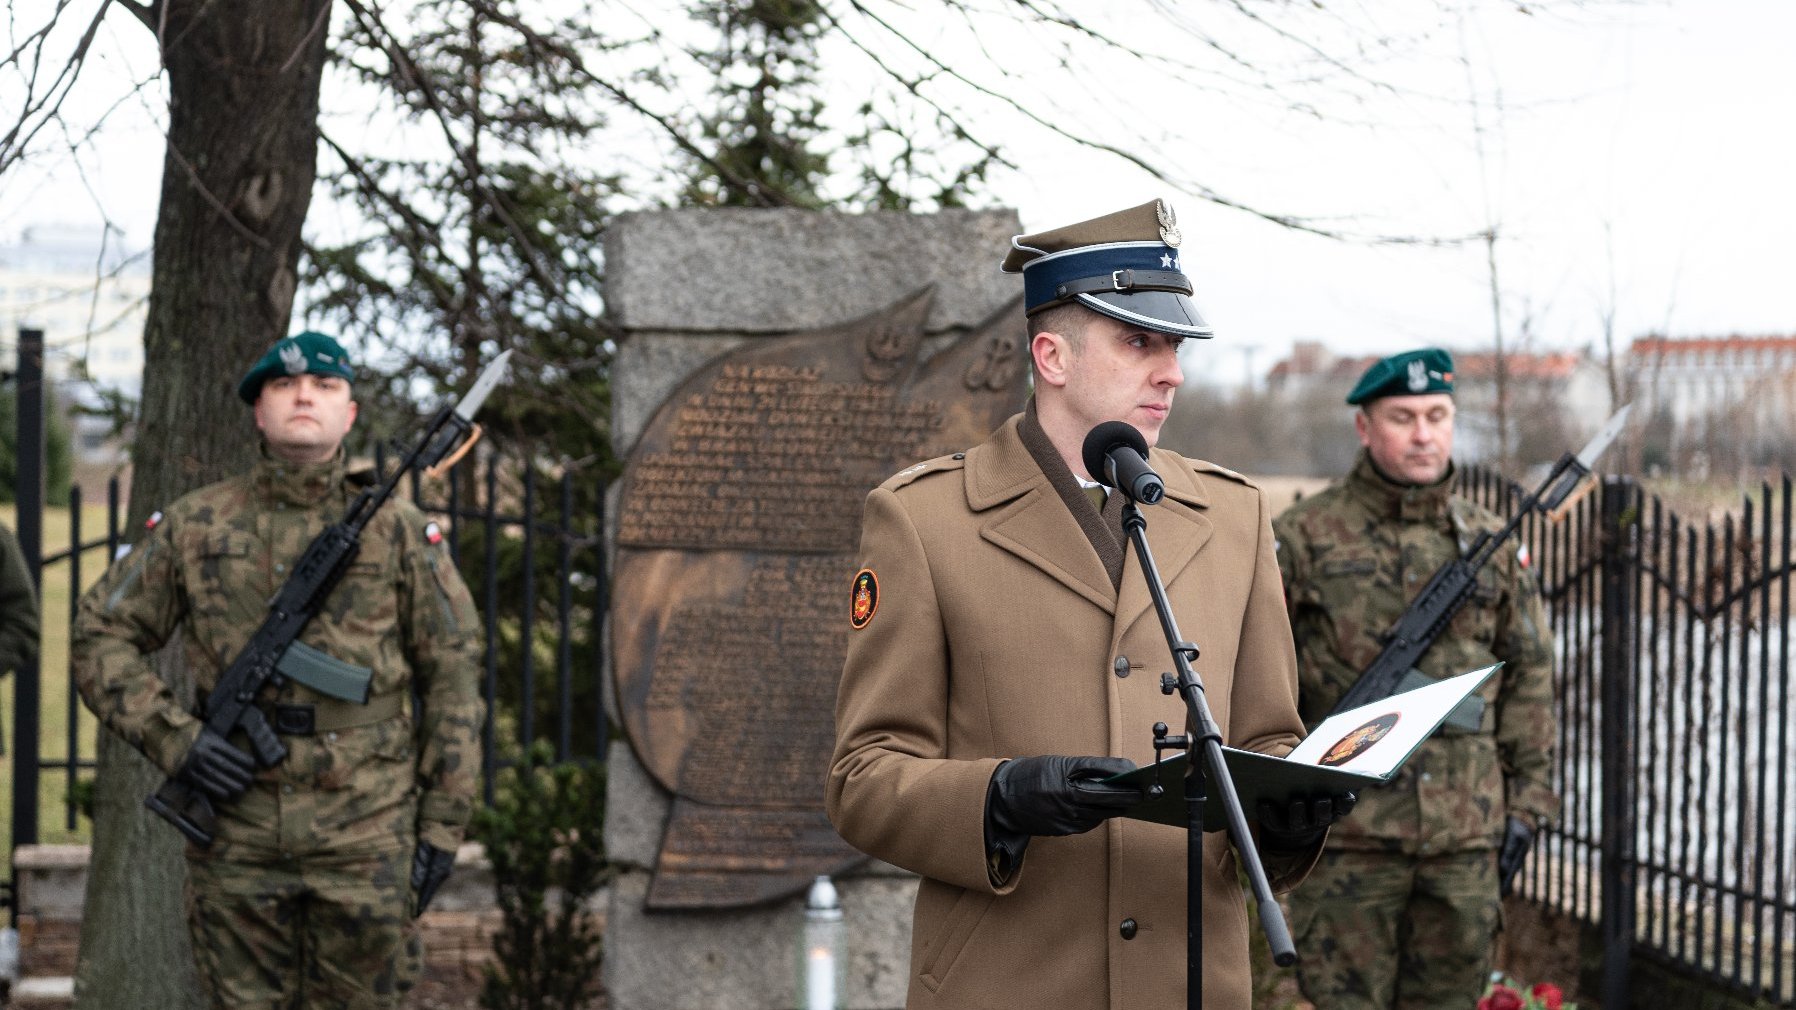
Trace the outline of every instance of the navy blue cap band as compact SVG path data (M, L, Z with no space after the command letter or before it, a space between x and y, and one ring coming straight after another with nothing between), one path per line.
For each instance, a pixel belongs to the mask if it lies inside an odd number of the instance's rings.
M1026 305L1025 312L1072 300L1076 295L1095 292L1166 291L1189 296L1193 291L1192 283L1182 273L1178 249L1158 242L1125 242L1083 247L1038 257L1023 265Z

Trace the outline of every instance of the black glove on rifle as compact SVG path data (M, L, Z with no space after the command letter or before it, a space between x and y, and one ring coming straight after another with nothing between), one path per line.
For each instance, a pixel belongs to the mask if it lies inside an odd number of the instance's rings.
M1499 892L1504 898L1510 894L1513 882L1534 842L1535 832L1524 820L1513 815L1508 815L1506 822L1504 834L1498 856Z
M1141 800L1141 789L1133 786L1103 784L1100 780L1136 769L1134 763L1126 758L1096 757L1038 756L1008 760L995 771L988 792L986 817L988 826L1010 835L1069 835L1085 832ZM988 830L988 840L994 840L994 833Z
M255 760L208 727L202 726L200 734L188 751L178 774L216 802L233 803L246 792L255 774Z
M1268 848L1289 852L1307 849L1322 840L1330 824L1347 816L1357 803L1357 794L1350 789L1332 793L1290 797L1284 804L1262 798L1256 806L1262 838Z
M437 891L450 875L454 865L455 853L439 849L428 842L419 841L415 851L410 877L410 882L417 899L414 917L423 913Z

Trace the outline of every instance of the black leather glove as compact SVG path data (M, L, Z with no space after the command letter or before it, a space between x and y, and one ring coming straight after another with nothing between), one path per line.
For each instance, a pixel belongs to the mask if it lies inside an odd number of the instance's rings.
M1270 848L1288 852L1306 849L1318 843L1324 836L1329 825L1347 816L1357 803L1357 794L1351 790L1342 790L1332 793L1319 793L1306 796L1293 796L1283 803L1261 798L1257 806L1261 840Z
M1087 831L1143 799L1139 787L1101 783L1102 779L1134 770L1136 765L1126 758L1100 757L1038 756L1008 760L995 771L987 797L987 822L1006 835L1070 835Z
M198 788L213 801L226 803L234 802L246 792L255 774L255 760L208 727L202 727L200 734L183 760L178 776Z
M1534 842L1536 832L1525 820L1510 814L1506 820L1504 835L1498 855L1499 893L1501 897L1506 897L1511 893L1513 882Z
M422 914L440 887L450 875L454 865L455 853L439 849L428 842L419 841L415 852L409 880L416 896L415 917Z

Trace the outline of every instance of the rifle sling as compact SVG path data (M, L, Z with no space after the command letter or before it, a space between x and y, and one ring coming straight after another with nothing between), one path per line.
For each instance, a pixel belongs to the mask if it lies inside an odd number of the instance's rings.
M365 704L356 704L329 699L310 704L257 703L277 733L286 736L305 736L366 727L398 717L405 713L406 692L399 691L373 697Z

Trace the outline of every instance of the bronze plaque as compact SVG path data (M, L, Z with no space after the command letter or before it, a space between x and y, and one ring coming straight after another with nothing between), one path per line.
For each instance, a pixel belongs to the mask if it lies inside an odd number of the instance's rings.
M625 729L646 770L675 796L647 901L655 909L723 908L771 901L801 892L815 875L841 872L863 857L835 835L821 807L833 744L833 708L844 655L863 501L867 492L906 465L978 444L1024 402L1028 374L1020 299L971 332L925 335L931 292L926 289L882 311L835 328L761 340L724 354L691 375L657 411L628 462L620 495L612 614L616 687Z

